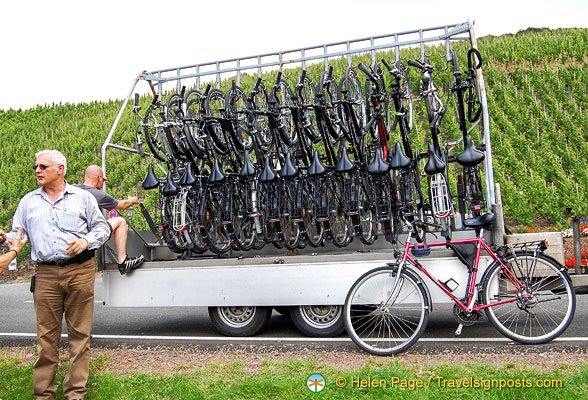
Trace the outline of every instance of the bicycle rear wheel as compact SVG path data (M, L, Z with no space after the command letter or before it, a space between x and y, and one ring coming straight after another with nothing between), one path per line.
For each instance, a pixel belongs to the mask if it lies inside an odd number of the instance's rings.
M231 86L228 90L225 96L225 103L227 107L226 111L227 117L231 119L234 131L234 140L238 141L241 147L247 150L251 150L253 146L253 138L249 135L248 116L247 110L248 108L248 103L246 93L238 86Z
M548 342L562 334L570 324L574 315L576 302L574 290L569 277L564 267L550 257L540 254L535 258L533 252L516 252L501 259L508 269L504 268L498 261L493 262L484 275L482 282L483 304L490 304L508 301L512 301L492 306L485 309L486 315L499 332L512 340L525 344L539 344ZM512 284L518 280L519 284Z
M429 312L428 296L422 280L412 272L404 269L399 277L395 269L387 266L374 269L366 273L355 282L347 294L344 310L344 314L347 331L354 343L367 352L375 355L386 356L399 353L406 350L418 340L427 325Z
M156 159L163 162L167 162L169 157L169 145L165 136L163 125L163 119L152 105L147 110L144 117L142 125L143 125L143 131L149 148Z

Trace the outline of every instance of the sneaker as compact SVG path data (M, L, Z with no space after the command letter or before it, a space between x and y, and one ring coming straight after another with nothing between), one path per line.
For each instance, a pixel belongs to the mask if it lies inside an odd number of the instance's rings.
M124 275L137 268L144 262L144 257L145 256L141 255L139 256L131 259L127 258L124 262L118 265L118 268L121 275Z

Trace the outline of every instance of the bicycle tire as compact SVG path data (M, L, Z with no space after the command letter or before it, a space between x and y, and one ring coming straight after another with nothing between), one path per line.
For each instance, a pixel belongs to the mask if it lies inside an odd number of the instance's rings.
M191 190L188 193L186 204L186 217L188 221L186 225L187 233L192 245L191 251L198 254L202 254L207 250L207 246L201 234L200 225L198 221L199 205L200 198Z
M376 219L373 211L371 202L366 191L367 187L363 186L368 184L362 178L362 182L358 185L359 207L359 215L358 215L361 232L359 239L364 245L372 245L377 237L375 233L376 229Z
M313 196L307 188L303 201L305 202L303 216L305 226L307 234L308 242L311 247L318 247L323 245L325 237L324 227L322 223L316 221L316 216L314 212L315 207L313 205Z
M257 92L252 95L250 93L250 100L248 104L253 115L254 120L253 121L258 143L260 150L264 152L268 151L271 146L273 139L270 128L268 112L268 108L269 98L265 87L261 81L257 87Z
M354 343L363 350L369 353L380 356L388 356L405 351L417 341L424 331L428 321L430 307L427 289L422 281L416 274L405 267L400 275L397 291L391 293L396 281L397 269L388 266L376 268L363 274L351 287L346 297L344 309L344 315L347 332Z
M298 139L296 133L291 109L293 106L293 102L292 97L294 96L290 87L286 81L280 80L278 84L279 86L277 91L276 89L276 98L279 111L279 118L283 125L283 129L279 129L280 137L283 143L289 147L295 145Z
M226 232L222 224L219 213L221 209L218 196L208 189L201 207L201 224L202 222L201 233L205 242L213 253L218 254L223 254L227 252L231 249L231 241L229 237L227 237Z
M186 118L190 121L186 123L187 131L186 138L190 147L196 156L201 159L206 159L206 147L201 133L201 129L203 120L202 119L204 112L202 108L202 95L196 90L191 90L185 95L186 113Z
M225 119L224 111L226 106L225 103L225 95L220 89L211 89L208 94L204 103L205 116L209 119L207 122L208 132L214 143L218 152L224 155L228 153L229 146L225 137L223 129L220 120Z
M165 222L164 236L167 242L172 245L167 247L174 252L179 253L183 253L190 248L191 243L187 233L183 230L175 230L173 226L173 209L172 202L176 201L177 196L173 196L169 197L164 197L163 200L164 204L163 209L163 218Z
M233 139L238 142L239 146L246 150L251 150L253 146L253 140L249 133L248 118L248 102L246 94L240 86L231 86L225 95L226 113L227 118L232 120L234 132Z
M329 209L329 223L332 236L332 241L333 245L340 248L346 246L351 242L352 238L350 234L347 218L342 202L342 190L340 182L331 178L329 185L328 203Z
M232 215L233 213L233 223L232 223L238 243L239 248L245 251L251 250L256 242L257 240L257 236L254 218L248 215L246 208L244 196L248 194L236 187L232 196L233 204Z
M160 161L167 162L169 158L169 151L167 147L167 140L165 137L165 133L162 126L157 126L163 123L162 117L156 113L153 105L148 107L148 108L143 119L143 129L147 144L154 157Z
M300 231L298 223L292 221L291 217L283 215L280 219L280 221L284 235L285 240L284 245L288 250L292 250L296 249L299 245L300 241Z
M354 134L358 143L363 135L361 130L366 123L365 119L366 113L366 107L365 100L363 96L363 91L360 79L356 71L353 67L349 67L346 71L345 77L342 78L339 86L337 95L339 103L337 107L338 108L341 120L346 121L344 108L341 103L341 101L347 101L351 103L351 109L354 113L355 120L357 121L359 132L356 131L356 127L347 125L350 134ZM344 96L343 91L347 92L347 96Z
M499 332L505 336L517 342L525 344L539 344L546 343L561 335L567 328L573 319L576 303L575 293L571 280L564 267L552 258L543 254L538 254L533 273L532 264L534 257L534 252L517 251L514 255L510 254L500 259L525 287L528 291L528 296L516 289L505 276L502 265L496 261L492 263L485 273L482 279L482 298L485 305L515 297L515 301L486 308L485 311L488 318ZM517 267L515 259L519 262Z

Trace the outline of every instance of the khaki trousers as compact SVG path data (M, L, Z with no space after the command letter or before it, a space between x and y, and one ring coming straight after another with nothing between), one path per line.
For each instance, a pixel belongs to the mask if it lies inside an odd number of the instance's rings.
M86 386L89 370L89 361L90 337L93 318L95 269L94 260L90 259L84 263L61 266L42 264L37 265L34 300L36 314L38 346L39 357L33 368L34 398L39 399L56 399L55 379L59 361L59 346L62 327L62 320L64 313L67 326L69 349L69 368L62 385L63 393L67 399L82 398L87 394Z

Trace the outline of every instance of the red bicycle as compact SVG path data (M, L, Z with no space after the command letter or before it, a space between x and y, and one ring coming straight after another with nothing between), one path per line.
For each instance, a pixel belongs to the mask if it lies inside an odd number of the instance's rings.
M484 231L490 228L495 219L494 214L487 213L477 217L464 220L464 226L477 230L476 238L419 244L411 244L414 227L408 224L410 233L403 252L394 263L368 271L353 284L347 295L344 309L347 331L354 343L367 352L377 355L392 355L406 350L417 341L425 329L433 304L425 281L430 280L455 302L454 314L459 324L455 335L461 334L462 326L477 323L483 311L499 332L512 340L525 344L539 344L549 342L563 333L572 321L576 303L575 293L566 269L554 259L542 252L548 247L545 241L530 242L515 246L507 245L494 249L484 241ZM431 274L416 258L430 254L430 247L446 246L453 250L468 270L468 283L463 297L458 294L456 281L452 279L443 282ZM493 260L478 283L478 268L482 250Z

